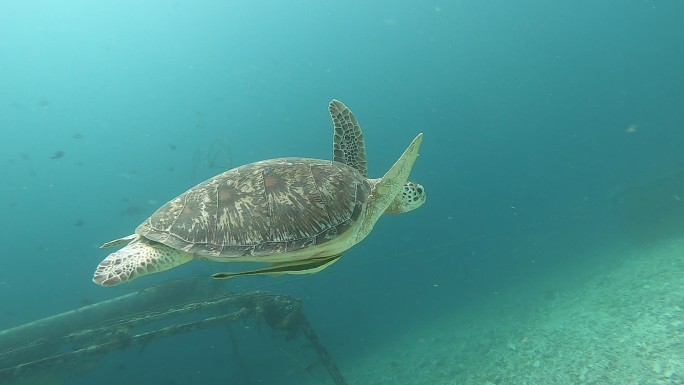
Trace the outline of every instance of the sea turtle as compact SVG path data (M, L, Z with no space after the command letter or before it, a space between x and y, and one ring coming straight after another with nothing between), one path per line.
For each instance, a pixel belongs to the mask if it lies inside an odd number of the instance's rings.
M425 202L426 194L422 185L406 181L418 154L423 134L418 135L386 174L378 179L368 179L364 138L356 118L341 101L331 100L329 107L334 127L333 161L303 158L283 158L260 161L231 169L199 184L165 204L135 230L135 234L105 243L102 247L125 246L107 257L99 264L92 281L103 286L113 286L144 275L163 271L195 259L205 259L224 262L265 262L271 264L265 268L235 273L216 273L213 278L224 279L240 275L270 275L315 273L334 263L342 253L365 238L381 215L407 212L417 208Z

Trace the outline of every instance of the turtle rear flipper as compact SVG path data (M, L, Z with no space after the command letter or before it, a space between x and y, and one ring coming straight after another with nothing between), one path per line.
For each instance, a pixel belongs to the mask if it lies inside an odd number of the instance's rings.
M105 286L112 286L133 280L139 276L164 271L180 265L193 259L192 255L169 247L159 243L153 243L140 241L130 243L125 247L111 254L102 261L98 266L93 276L93 282Z

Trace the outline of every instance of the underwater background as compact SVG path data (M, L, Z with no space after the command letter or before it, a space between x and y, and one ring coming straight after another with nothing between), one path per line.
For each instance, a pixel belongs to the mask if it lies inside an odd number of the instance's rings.
M163 203L205 179L230 168L263 159L291 156L331 159L332 127L326 105L336 97L357 115L366 137L370 176L381 177L419 131L426 137L410 179L425 185L428 203L412 213L382 217L370 236L327 270L311 276L238 278L219 283L237 292L256 289L302 298L306 316L350 384L515 384L589 383L684 384L684 164L684 3L677 1L337 1L122 1L112 2L7 0L0 2L0 207L2 211L0 275L0 330L182 278L209 280L213 272L236 269L234 265L197 261L111 289L91 282L94 267L109 253L100 244L129 234ZM306 364L312 356L304 341L273 337L270 329L234 328L249 379L241 372L225 330L213 329L168 339L143 350L132 348L108 355L84 370L40 380L41 384L190 384L332 384L322 367ZM601 321L624 326L616 336L590 336L585 359L570 358L569 341L583 341Z

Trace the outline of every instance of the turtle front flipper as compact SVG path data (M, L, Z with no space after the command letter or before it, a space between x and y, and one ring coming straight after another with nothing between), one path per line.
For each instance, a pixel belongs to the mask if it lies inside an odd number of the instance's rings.
M329 105L329 110L334 127L333 146L333 160L339 162L343 163L358 170L366 178L368 173L367 161L364 138L361 128L355 116L348 107L338 100L333 99Z
M226 272L216 273L211 276L215 279L229 279L237 276L258 275L262 275L277 276L285 274L311 274L316 273L328 267L338 260L341 256L341 254L336 255L297 261L277 263L271 264L269 267L241 272Z
M413 166L418 156L423 137L422 132L414 138L414 139L398 160L394 164L388 172L380 179L376 179L372 180L374 184L367 209L366 216L357 235L357 242L369 234L379 217L386 212L395 199L402 196L402 192L411 200L403 210L397 210L397 212L404 212L412 210L420 206L425 200L425 192L422 186L415 184L406 185L406 183ZM414 197L417 200L413 202Z
M169 247L157 242L152 242L141 237L137 237L125 247L111 254L102 261L98 266L93 277L93 282L105 286L112 286L127 282L144 275L164 271L180 265L189 261L192 259L192 255Z

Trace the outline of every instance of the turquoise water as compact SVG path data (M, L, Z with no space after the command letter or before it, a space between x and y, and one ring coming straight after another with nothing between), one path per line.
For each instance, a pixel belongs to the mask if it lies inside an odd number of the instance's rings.
M331 158L331 125L326 107L331 98L340 99L355 112L365 132L370 176L381 177L419 131L425 134L422 151L410 178L426 186L429 200L419 211L380 219L371 236L323 273L302 278L249 278L225 282L236 290L259 288L303 298L308 317L342 369L410 329L522 282L541 280L570 266L591 271L593 262L585 251L633 241L633 218L616 214L616 200L631 189L680 170L684 160L684 95L682 3L629 1L546 3L535 1L395 1L316 1L144 2L6 1L0 4L0 203L3 215L0 268L0 330L149 287L170 279L194 276L202 279L233 266L199 261L116 288L102 288L90 282L94 268L108 254L98 246L129 233L157 207L195 184L226 169L262 159L289 156ZM142 352L128 351L107 358L86 374L70 377L65 383L120 383L121 378L143 378L146 384L226 383L239 372L231 363L225 333L217 331L179 338ZM287 354L268 342L268 333L247 333L242 344L256 384L330 383L323 373L309 376L297 359L298 344ZM648 214L637 227L663 224ZM217 341L224 347L203 350Z

